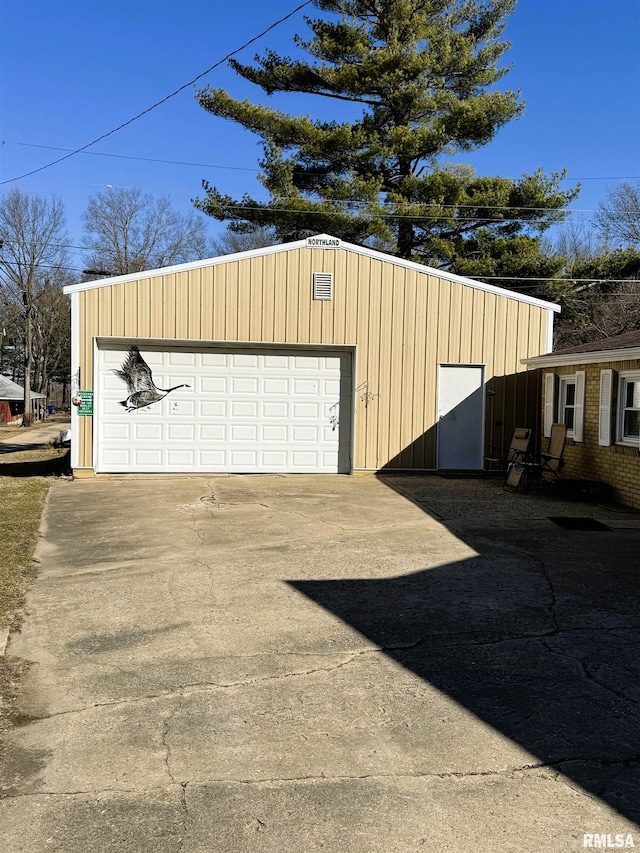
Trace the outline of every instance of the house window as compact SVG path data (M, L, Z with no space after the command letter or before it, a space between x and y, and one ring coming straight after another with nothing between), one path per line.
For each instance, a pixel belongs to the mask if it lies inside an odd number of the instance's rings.
M565 424L567 428L567 434L573 437L575 422L576 392L576 375L560 377L558 421Z
M567 426L567 434L576 442L584 442L584 413L586 378L586 373L581 369L570 375L562 375L558 377L553 373L546 373L544 379L544 435L550 437L552 424L556 422L563 423ZM556 386L558 393L556 397Z
M640 371L631 373L621 373L619 379L619 386L618 399L619 403L617 437L619 443L635 445L640 445Z

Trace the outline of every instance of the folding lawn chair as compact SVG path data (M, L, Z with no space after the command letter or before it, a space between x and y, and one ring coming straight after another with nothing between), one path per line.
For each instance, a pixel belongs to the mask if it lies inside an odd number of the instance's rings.
M503 472L509 473L514 463L519 461L521 462L525 460L528 453L532 430L527 428L515 428L510 444L506 452L502 448L496 447L491 447L489 455L484 457L484 478L489 471L496 467Z
M539 473L543 481L552 482L558 481L560 477L560 472L564 464L563 456L566 443L567 433L567 428L565 424L556 423L552 425L547 452L540 455Z

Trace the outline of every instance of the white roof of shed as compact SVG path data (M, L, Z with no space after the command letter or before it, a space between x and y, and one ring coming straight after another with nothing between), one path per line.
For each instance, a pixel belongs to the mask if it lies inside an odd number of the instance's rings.
M0 400L11 401L22 401L24 398L24 388L6 377L0 375ZM32 390L30 395L32 399L35 398L44 398L46 395L38 393Z

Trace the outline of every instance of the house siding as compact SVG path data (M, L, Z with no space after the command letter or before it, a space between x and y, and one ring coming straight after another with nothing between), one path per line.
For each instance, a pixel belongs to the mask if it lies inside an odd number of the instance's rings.
M614 369L612 420L614 425L612 435L615 443L615 426L617 407L618 371L640 370L640 359L590 364L575 364L544 369L542 373L553 373L557 376L570 375L579 370L585 371L584 442L578 442L568 439L564 454L565 464L562 473L563 478L590 479L606 484L611 491L612 498L632 507L640 508L640 457L638 448L613 443L609 446L599 446L599 414L600 376L601 370Z
M487 409L487 445L507 443L514 426L538 426L539 377L522 366L521 359L542 354L546 348L549 309L344 249L293 248L286 251L241 259L78 291L80 386L91 391L94 372L94 338L111 336L139 342L143 348L145 339L223 343L320 345L356 347L354 469L432 469L436 468L437 378L439 364L485 364L487 385L494 391ZM92 416L79 419L78 466L92 468ZM312 272L332 272L334 279L334 298L330 301L312 300Z

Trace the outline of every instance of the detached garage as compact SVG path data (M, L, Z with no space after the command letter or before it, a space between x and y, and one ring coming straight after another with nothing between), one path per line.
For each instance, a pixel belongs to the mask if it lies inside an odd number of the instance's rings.
M537 427L539 418L538 377L522 367L521 360L550 352L555 305L320 235L293 243L166 268L69 286L72 306L72 360L74 409L72 415L72 467L77 477L103 473L349 473L360 470L480 470L485 445L507 443L514 425Z

